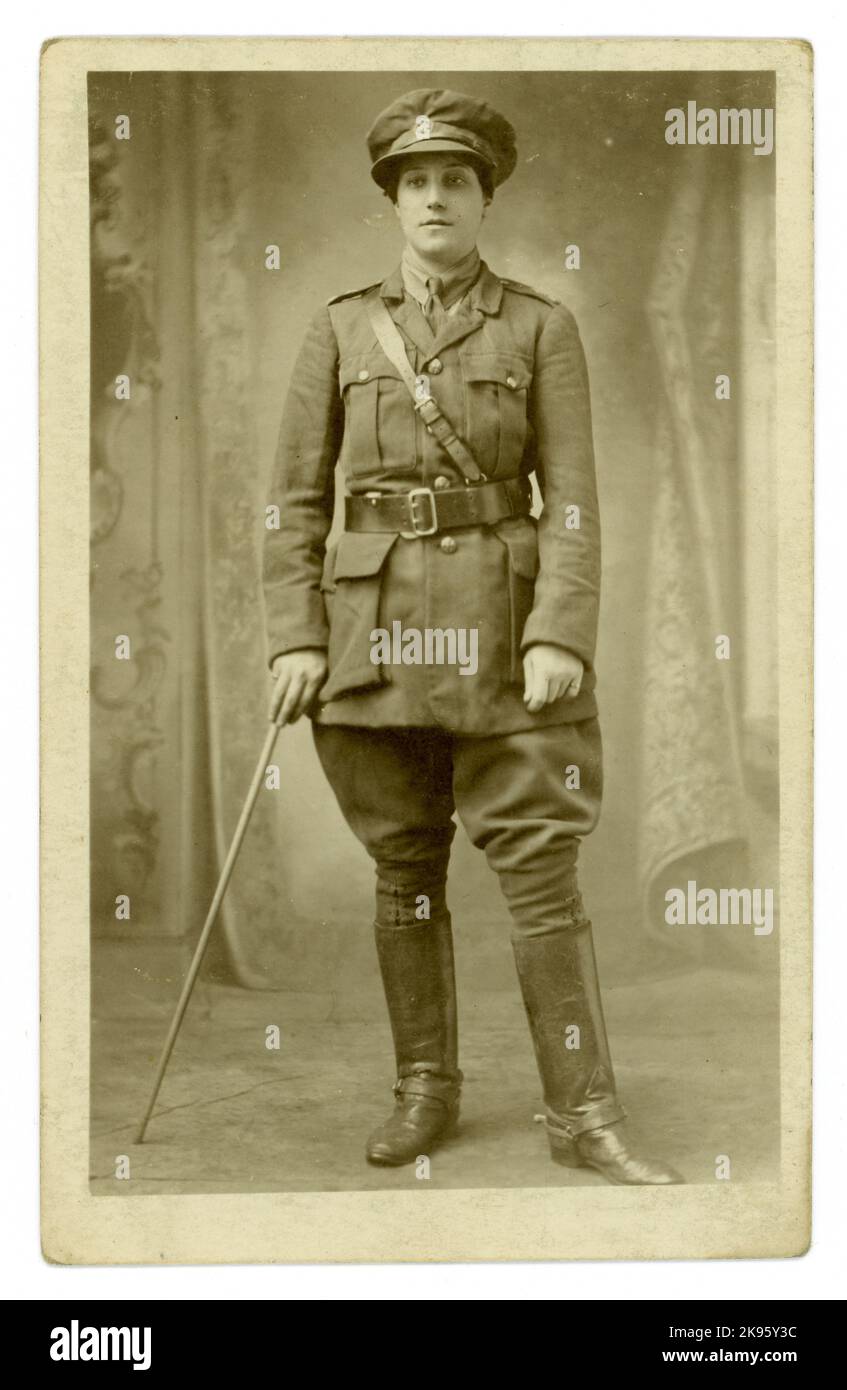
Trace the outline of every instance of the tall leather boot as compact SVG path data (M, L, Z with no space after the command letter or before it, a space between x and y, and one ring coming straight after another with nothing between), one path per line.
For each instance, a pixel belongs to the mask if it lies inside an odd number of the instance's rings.
M366 1155L369 1162L382 1165L400 1165L414 1162L419 1155L428 1153L456 1126L463 1073L458 1069L457 1017L451 919L445 909L430 921L394 927L375 922L376 945L394 1041L397 1070L394 1113L367 1140Z
M618 1102L604 1019L590 922L586 920L571 928L534 937L513 937L513 948L544 1095L548 1139L553 1160L568 1167L593 1166L612 1184L668 1184L685 1182L677 1171L641 1152L624 1123L627 1112ZM577 1025L579 1047L566 1045L577 1036L568 1030Z

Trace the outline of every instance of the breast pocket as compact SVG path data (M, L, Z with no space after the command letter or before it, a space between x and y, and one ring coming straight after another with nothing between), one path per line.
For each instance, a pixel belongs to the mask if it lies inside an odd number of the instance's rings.
M465 400L465 438L482 471L489 477L513 476L519 471L527 441L528 428L527 411L528 392L531 381L531 370L526 360L513 353L467 353L461 358Z
M405 384L397 371L382 354L368 353L342 360L339 371L339 387L345 406L345 427L341 458L345 471L351 476L363 478L387 472L409 473L416 468L416 418L412 400Z

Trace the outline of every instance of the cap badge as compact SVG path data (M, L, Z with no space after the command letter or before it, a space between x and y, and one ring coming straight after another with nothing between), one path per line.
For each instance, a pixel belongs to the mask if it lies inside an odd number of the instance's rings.
M429 116L424 114L416 116L414 130L415 138L418 140L430 139L432 132L432 122Z

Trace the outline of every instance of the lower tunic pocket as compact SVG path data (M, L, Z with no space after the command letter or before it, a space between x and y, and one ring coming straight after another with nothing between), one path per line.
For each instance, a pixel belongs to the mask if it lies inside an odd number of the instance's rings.
M383 568L387 557L398 537L392 533L344 532L333 550L328 552L321 584L329 624L328 677L318 696L322 704L356 690L371 688L387 683L383 667L371 661L371 635L378 623Z
M496 531L507 552L506 577L509 596L510 636L510 682L523 684L524 676L521 645L524 628L534 605L535 583L539 566L538 540L535 522L530 518L520 518L497 525Z

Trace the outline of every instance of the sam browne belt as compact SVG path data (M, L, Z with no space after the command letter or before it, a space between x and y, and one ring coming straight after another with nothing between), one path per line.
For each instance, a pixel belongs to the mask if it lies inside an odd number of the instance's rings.
M434 491L428 487L417 487L404 494L370 494L346 497L346 529L353 531L395 532L408 537L428 536L444 530L490 524L509 517L528 514L531 503L531 486L526 476L491 483L432 395L427 376L416 376L408 359L404 342L382 299L373 295L365 305L375 335L386 356L399 373L426 428L460 471L467 487Z
M491 524L512 516L528 515L531 503L531 487L528 477L518 477L469 487L434 491L428 487L416 487L403 494L370 494L345 497L345 526L348 531L391 532L417 536L425 536L456 528Z

